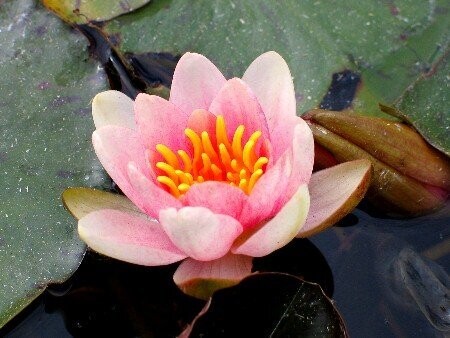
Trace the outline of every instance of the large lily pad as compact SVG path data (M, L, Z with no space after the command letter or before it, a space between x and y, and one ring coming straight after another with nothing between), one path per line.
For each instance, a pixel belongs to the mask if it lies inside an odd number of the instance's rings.
M166 52L177 54L192 51L203 53L213 60L228 75L241 74L255 57L268 50L275 50L284 56L291 68L295 84L299 114L317 106L326 95L334 74L342 74L347 69L358 75L360 82L352 106L364 114L386 116L378 108L378 103L392 104L401 97L407 88L432 69L447 52L449 36L448 3L443 0L431 1L420 1L400 0L393 2L343 0L338 3L326 1L252 1L202 0L191 2L180 0L156 0L140 10L113 20L102 28L122 53ZM424 109L406 100L403 109L412 122L427 119L429 128L420 123L415 124L431 143L449 150L450 146L447 142L442 145L441 135L447 132L441 116L432 109ZM435 100L448 101L449 90L436 90L439 81L429 81L423 84L425 93L436 93Z
M105 175L92 150L90 136L93 125L90 115L90 100L97 92L106 89L107 83L104 72L95 62L88 60L87 43L84 37L71 29L32 0L3 1L0 7L0 66L2 73L0 80L0 123L1 127L0 160L1 173L0 194L0 327L42 292L47 284L64 280L73 273L81 261L85 248L78 238L74 220L63 208L60 196L65 187L75 185L88 185L101 186L105 181Z

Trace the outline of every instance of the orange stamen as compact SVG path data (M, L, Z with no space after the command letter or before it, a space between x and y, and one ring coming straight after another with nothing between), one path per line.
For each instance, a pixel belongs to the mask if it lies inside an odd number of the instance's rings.
M156 145L156 151L165 159L153 165L162 173L156 180L174 196L178 198L187 192L193 184L197 184L207 181L215 181L226 182L243 190L246 194L250 194L257 181L264 174L265 166L270 160L266 157L260 155L261 151L260 147L255 147L262 134L259 130L253 132L247 141L243 141L245 127L241 124L237 127L230 142L225 122L223 116L217 116L216 122L215 137L217 143L211 141L211 136L205 131L198 133L189 128L185 128L185 134L192 146L192 156L184 150L173 151L163 144Z

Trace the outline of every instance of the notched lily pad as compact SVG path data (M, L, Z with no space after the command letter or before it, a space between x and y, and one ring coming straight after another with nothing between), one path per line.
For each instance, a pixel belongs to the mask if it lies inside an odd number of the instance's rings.
M347 337L344 322L332 302L323 292L317 284L309 283L288 274L272 273L259 273L246 278L236 286L218 291L213 296L206 306L190 326L183 333L181 337L302 337Z
M71 0L42 0L43 4L49 9L54 12L65 21L71 24L82 24L94 21L102 21L109 20L125 13L128 13L136 9L141 7L151 0L91 0L87 1Z
M94 128L90 114L90 100L98 92L108 88L104 71L94 62L88 60L87 43L83 36L73 31L35 1L29 0L3 1L0 10L0 66L2 70L0 100L0 159L2 175L0 188L0 327L27 305L45 289L46 285L67 279L77 268L86 248L78 238L73 218L62 208L60 196L64 188L71 185L84 185L101 186L106 183L104 172L93 151L89 136Z

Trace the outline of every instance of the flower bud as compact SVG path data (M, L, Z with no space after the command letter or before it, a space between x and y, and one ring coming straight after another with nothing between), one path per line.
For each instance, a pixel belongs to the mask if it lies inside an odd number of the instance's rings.
M425 140L412 128L402 123L380 118L362 116L348 113L322 110L315 110L308 113L306 117L313 132L318 151L316 153L316 162L323 166L332 163L331 157L340 162L363 158L368 159L372 162L374 169L371 187L367 195L370 200L383 211L396 216L417 216L431 211L443 205L450 191L450 162L448 158L427 144Z

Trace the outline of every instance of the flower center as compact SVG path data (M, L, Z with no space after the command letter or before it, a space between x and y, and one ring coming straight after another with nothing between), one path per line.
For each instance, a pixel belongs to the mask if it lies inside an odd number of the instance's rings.
M169 148L162 144L157 144L156 149L163 157L165 161L157 162L155 166L162 174L157 177L157 181L166 187L173 196L179 197L188 191L193 184L209 181L224 181L243 190L246 194L250 194L258 179L264 174L265 165L269 162L267 157L257 155L255 147L262 133L256 130L242 147L242 140L245 128L243 124L238 126L231 141L228 139L226 126L223 116L217 116L216 123L216 142L212 142L210 135L205 130L199 134L189 128L185 128L185 134L191 143L193 150L193 158L185 150L178 150L176 154Z

